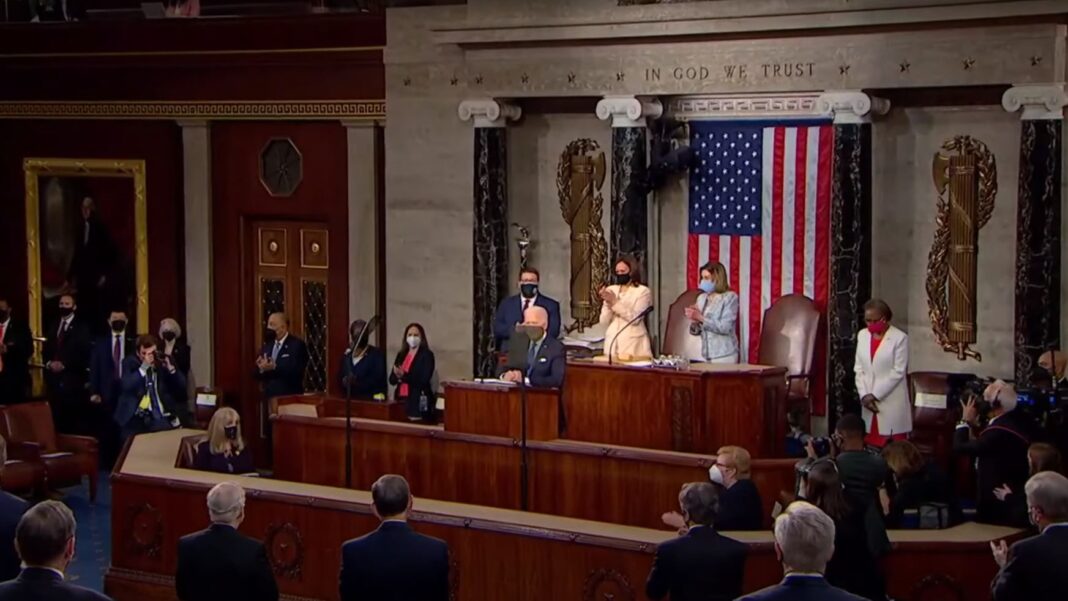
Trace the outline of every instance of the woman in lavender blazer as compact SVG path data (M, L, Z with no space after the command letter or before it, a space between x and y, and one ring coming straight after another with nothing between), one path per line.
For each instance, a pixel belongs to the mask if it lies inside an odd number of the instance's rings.
M691 320L690 332L701 337L702 356L705 361L715 363L739 363L739 349L737 331L737 324L739 308L739 297L735 292L730 290L726 270L721 263L712 261L706 264L700 270L700 278L699 287L703 293L698 299L695 305L686 309L686 317Z

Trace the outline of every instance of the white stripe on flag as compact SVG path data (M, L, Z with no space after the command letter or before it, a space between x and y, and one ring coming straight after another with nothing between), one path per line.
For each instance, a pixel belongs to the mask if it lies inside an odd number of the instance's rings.
M775 241L773 237L773 206L774 148L775 130L772 126L763 129L762 181L762 250L761 279L762 283L761 298L761 318L763 313L771 304L771 284L772 274L771 265Z
M698 241L699 255L698 266L698 270L709 262L710 242L710 236L706 234L700 234ZM689 282L687 286L696 286L700 279L700 273L697 274L697 282Z
M815 299L815 263L817 254L815 250L816 226L817 185L819 180L818 173L819 160L820 126L808 127L806 162L806 185L805 192L806 202L805 209L804 250L805 268L803 293L811 299Z
M749 306L751 275L753 267L751 263L751 252L752 236L744 236L740 238L739 265L739 276L736 288L739 296L739 362L748 363L749 343L750 338L749 323L750 304Z
M719 255L717 260L724 266L730 280L733 281L733 274L730 273L731 267L731 236L727 235L719 235Z
M781 294L785 296L794 292L794 261L795 203L796 185L797 127L785 127L783 162L782 219L783 237L776 243L781 244Z

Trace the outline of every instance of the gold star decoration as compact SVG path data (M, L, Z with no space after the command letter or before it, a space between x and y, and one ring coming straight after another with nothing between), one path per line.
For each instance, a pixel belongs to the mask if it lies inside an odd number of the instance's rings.
M901 73L906 73L910 71L911 65L906 59L905 61L899 64L899 68Z
M621 71L616 73L616 81L619 82L623 82L625 78L625 73Z
M1036 67L1040 65L1042 61L1042 57L1038 55L1035 55L1030 58L1032 68L1033 67Z
M568 83L573 85L576 81L576 74L572 72L571 71L568 75Z
M524 85L525 84L529 83L529 76L527 73L523 73L521 77L521 81Z
M847 64L843 64L839 66L840 74L841 75L848 75L851 65Z
M482 75L478 74L475 78L475 84L478 85L482 85L482 84L484 80Z
M450 79L450 86L454 86L458 85L458 81L459 81L458 77L454 74L453 75Z
M975 60L971 58L967 58L962 61L964 70L972 70L975 64Z

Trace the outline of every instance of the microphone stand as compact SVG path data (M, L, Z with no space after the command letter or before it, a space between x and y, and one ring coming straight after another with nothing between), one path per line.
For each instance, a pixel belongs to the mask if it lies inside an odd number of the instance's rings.
M609 365L613 365L614 348L620 334L625 330L640 320L643 319L653 311L653 305L644 310L637 316L629 321L625 326L618 331L610 344L609 350L608 361Z
M520 378L519 383L521 410L520 465L520 496L521 510L527 511L529 504L529 475L527 437L527 390L525 372L524 376Z

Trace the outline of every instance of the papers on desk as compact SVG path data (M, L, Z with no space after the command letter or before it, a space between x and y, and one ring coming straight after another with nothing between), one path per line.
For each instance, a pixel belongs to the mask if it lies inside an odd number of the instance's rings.
M516 386L517 384L513 382L506 381L498 378L475 378L475 383L495 385L512 386Z
M589 336L565 337L560 341L567 347L582 348L592 350L598 350L603 348L604 337L596 335L587 335Z

